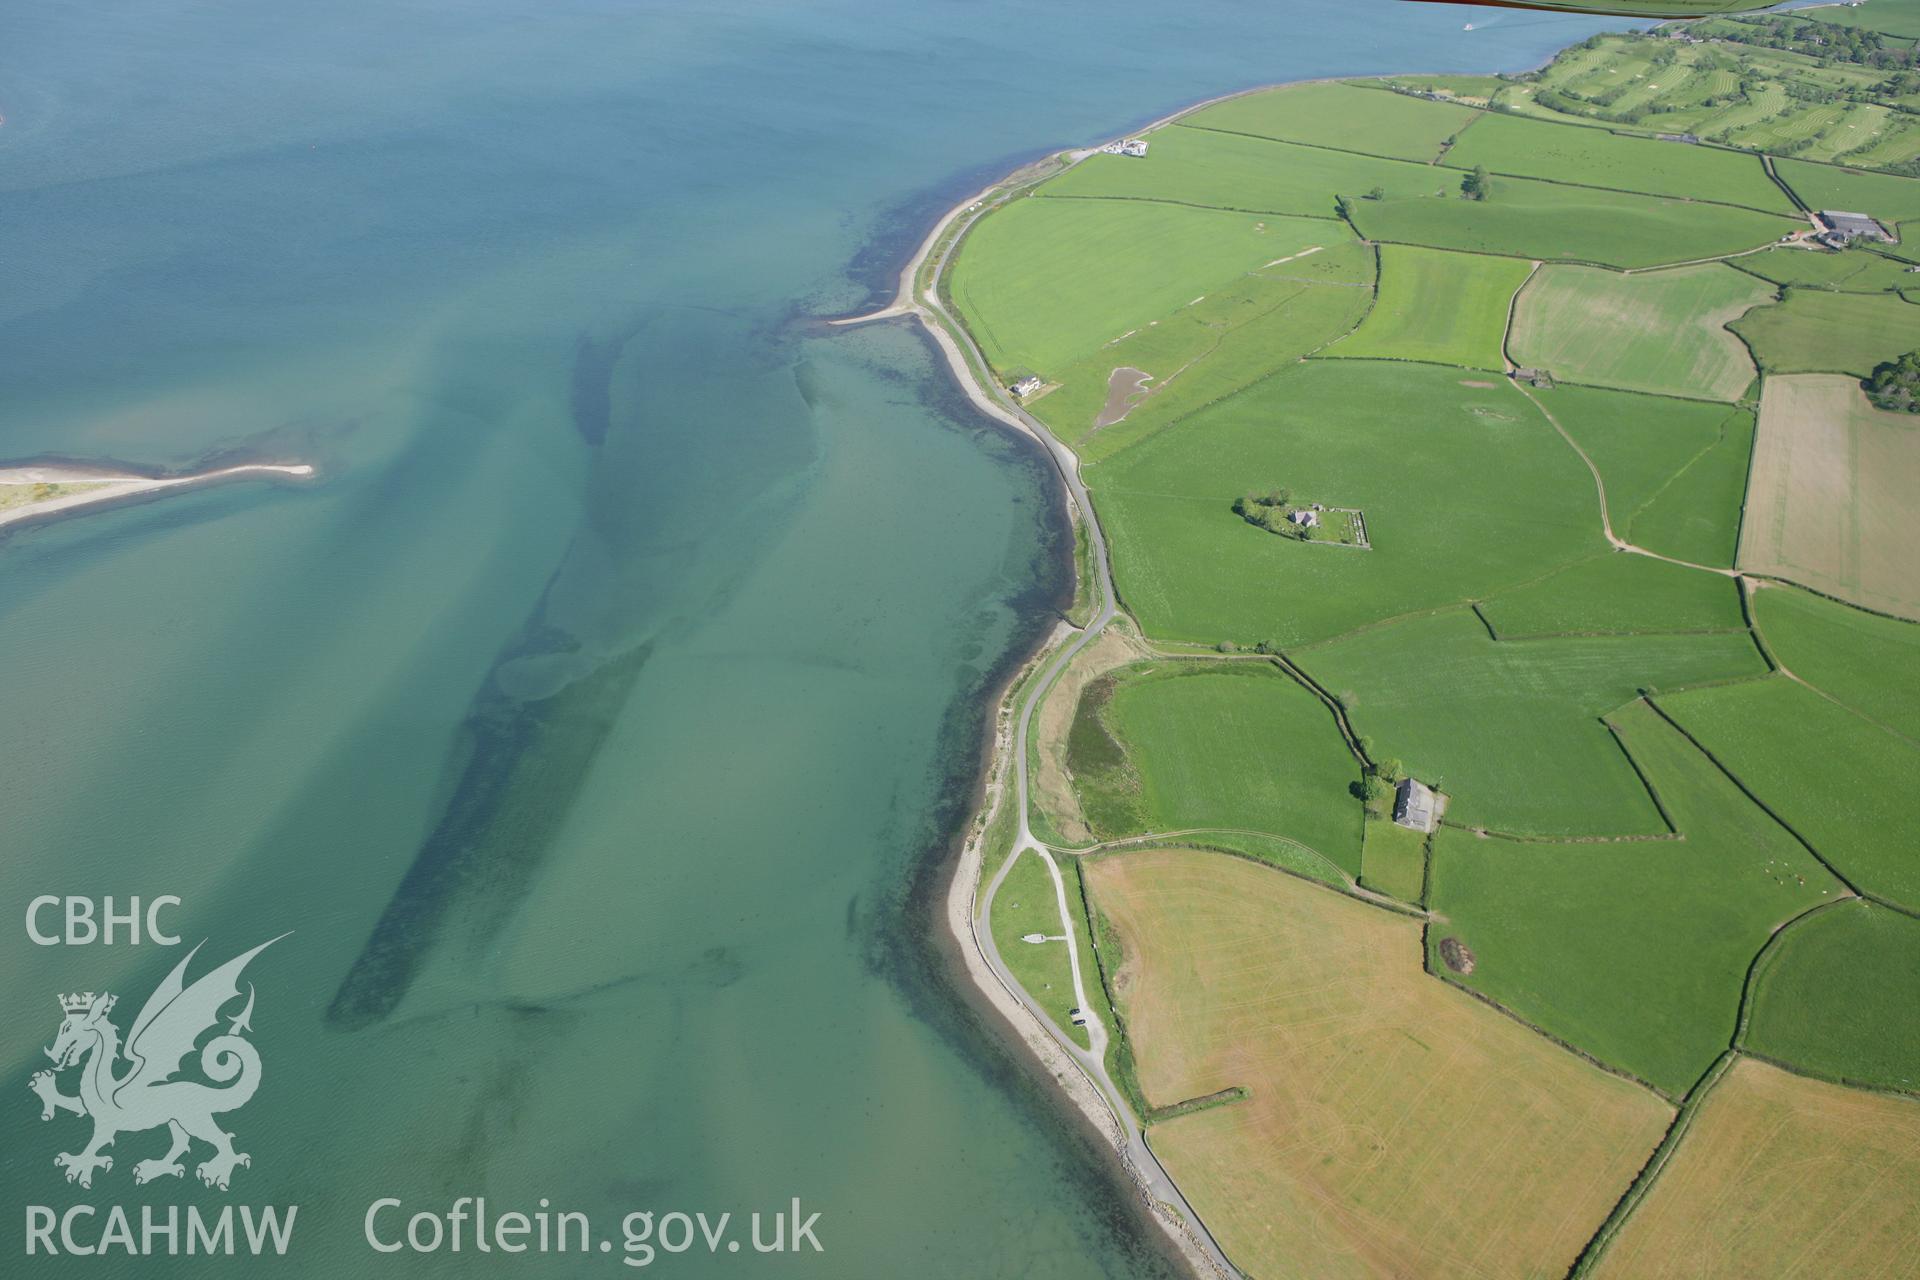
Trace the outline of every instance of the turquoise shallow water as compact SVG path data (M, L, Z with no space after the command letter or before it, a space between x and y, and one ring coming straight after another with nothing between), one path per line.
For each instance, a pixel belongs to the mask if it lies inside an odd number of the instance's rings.
M1033 453L972 417L910 327L825 334L807 319L870 302L941 207L1021 160L1243 85L1331 73L1530 65L1592 22L1417 5L873 3L341 3L302 8L152 2L21 11L0 54L0 457L63 455L181 466L210 456L302 456L324 468L319 484L225 488L19 534L0 544L0 1014L0 1258L22 1258L25 1205L299 1204L288 1270L317 1275L515 1270L615 1274L619 1256L373 1255L360 1218L378 1196L436 1209L465 1194L528 1210L543 1196L612 1228L625 1210L820 1210L821 1255L659 1257L669 1274L1154 1276L1168 1265L1085 1140L949 987L929 897L977 762L980 692L1046 625L1068 584L1052 486ZM164 1140L129 1134L91 1192L65 1184L50 1160L81 1140L75 1117L43 1125L25 1083L59 1022L58 991L114 988L131 1011L179 956L165 947L34 947L17 923L38 893L183 897L172 923L216 961L290 929L252 968L264 1085L227 1123L254 1158L227 1193L169 1180L136 1190L129 1169ZM29 1270L196 1275L253 1266L161 1257L71 1264L35 1256Z

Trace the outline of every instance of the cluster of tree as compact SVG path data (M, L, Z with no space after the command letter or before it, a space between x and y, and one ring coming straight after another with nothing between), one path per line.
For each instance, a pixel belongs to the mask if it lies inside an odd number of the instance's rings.
M1625 88L1617 86L1593 95L1585 95L1572 91L1541 88L1534 95L1536 103L1562 114L1580 116L1616 124L1639 125L1656 112L1651 105L1642 105L1624 110L1609 110L1610 105L1622 96Z
M1909 45L1890 42L1882 33L1864 28L1842 26L1779 15L1718 22L1711 27L1713 35L1728 42L1792 52L1831 64L1839 63L1875 67L1920 67L1920 49Z
M1263 494L1247 494L1235 500L1232 510L1247 522L1272 533L1296 540L1306 540L1310 534L1306 526L1293 523L1288 518L1295 509L1288 489L1278 488Z
M1894 360L1886 361L1877 365L1864 385L1872 402L1880 409L1920 414L1920 352L1910 352Z
M1878 98L1896 98L1920 93L1920 71L1907 70L1896 73L1873 87L1872 93Z
M1405 774L1404 764L1396 757L1377 758L1351 789L1363 803L1370 814L1379 818L1390 817L1396 784Z
M1275 642L1263 640L1254 644L1248 651L1260 655L1275 655L1283 652L1282 646ZM1222 640L1215 647L1218 652L1229 654L1241 652L1241 646L1231 640Z
M1492 191L1490 176L1484 166L1476 165L1474 169L1463 178L1459 188L1466 198L1477 201L1484 201L1490 198Z

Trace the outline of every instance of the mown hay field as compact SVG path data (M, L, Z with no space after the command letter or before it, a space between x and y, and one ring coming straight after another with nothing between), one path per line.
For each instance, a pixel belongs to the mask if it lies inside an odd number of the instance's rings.
M1920 538L1920 506L1912 498L1920 488L1920 428L1910 416L1875 410L1855 379L1830 374L1766 378L1738 560L1742 569L1789 579L1829 595L1906 618L1920 618L1920 577L1912 573L1912 548Z
M1920 911L1920 813L1914 807L1907 780L1920 777L1920 748L1783 675L1764 680L1657 697L1656 702L1729 771L1853 883L1865 891Z
M1001 372L1029 370L1046 377L1135 328L1169 314L1271 260L1330 242L1328 222L1267 217L1140 201L1019 198L983 218L964 240L950 274L951 293L990 362Z
M1724 326L1754 306L1772 300L1775 291L1766 283L1718 263L1633 275L1558 263L1539 270L1520 294L1515 310L1511 349L1516 364L1550 370L1558 381L1726 401L1737 400L1757 375L1744 344Z
M1477 377L1463 370L1379 361L1311 360L1291 367L1086 470L1088 481L1109 531L1121 598L1149 635L1175 640L1304 643L1403 612L1454 603L1537 577L1603 548L1586 468L1526 399L1500 379ZM1235 498L1277 487L1289 488L1296 499L1364 509L1371 551L1297 543L1252 526L1231 511Z
M1186 125L1298 142L1425 163L1435 159L1447 139L1459 132L1477 113L1465 107L1419 99L1377 87L1340 83L1320 83L1285 87L1241 96L1206 108L1183 118Z
M1664 802L1684 840L1550 844L1485 839L1448 827L1435 835L1430 871L1430 906L1448 922L1429 937L1459 936L1478 958L1472 974L1454 976L1548 1031L1678 1097L1686 1092L1732 1040L1748 968L1778 924L1844 892L1812 856L1752 803L1680 734L1638 703L1614 715L1624 743Z
M1295 660L1345 704L1349 720L1377 754L1401 758L1414 775L1452 794L1449 822L1532 835L1571 836L1663 833L1667 826L1600 716L1633 699L1642 687L1669 687L1762 673L1765 666L1747 634L1606 636L1494 641L1470 610L1460 609L1377 627L1294 653Z
M1872 903L1854 899L1796 922L1779 938L1757 971L1743 1047L1809 1072L1840 1080L1920 1093L1920 1019L1913 1014L1920 991L1920 920Z
M1380 248L1380 279L1373 307L1353 334L1329 346L1323 354L1330 357L1370 357L1430 362L1497 371L1504 367L1502 348L1510 301L1528 277L1530 265L1514 259L1452 253L1400 245L1385 245Z
M1920 1102L1854 1090L1790 1074L1758 1061L1743 1058L1714 1086L1668 1164L1589 1274L1597 1280L1742 1280L1755 1276L1887 1276L1906 1272L1920 1244Z
M1350 207L1353 222L1367 239L1545 260L1560 260L1618 267L1646 267L1697 260L1757 248L1805 225L1780 216L1727 206L1569 186L1522 178L1494 177L1491 197L1479 202L1456 194L1354 201Z
M1795 675L1862 714L1913 739L1920 739L1920 625L1872 614L1792 588L1770 588L1756 593L1752 605L1759 630L1778 661Z
M1266 662L1200 661L1163 661L1123 671L1104 710L1108 726L1122 744L1139 778L1145 831L1183 831L1199 827L1260 831L1302 842L1354 876L1360 872L1362 806L1349 790L1361 775L1331 712L1311 691ZM1105 839L1144 832L1101 831Z
M1736 631L1746 626L1737 584L1729 578L1633 553L1606 551L1536 581L1498 594L1480 606L1481 613L1502 639L1563 635L1631 634L1670 631Z
M1127 957L1117 981L1140 1079L1149 1103L1163 1105L1238 1085L1251 1091L1248 1100L1156 1124L1152 1147L1234 1261L1252 1275L1523 1275L1564 1272L1652 1149L1673 1112L1649 1093L1599 1070L1420 971L1420 923L1228 856L1176 850L1105 857L1086 867L1093 902L1113 923Z
M1479 164L1492 172L1619 190L1733 204L1791 216L1796 210L1781 188L1767 177L1758 155L1615 134L1602 129L1565 125L1490 112L1474 122L1445 157L1446 165L1469 169Z
M1578 387L1563 387L1534 394L1590 457L1605 481L1609 514L1616 534L1651 551L1698 563L1724 567L1734 564L1753 436L1752 414L1720 405Z
M1895 294L1860 294L1789 287L1782 302L1752 309L1729 326L1749 344L1761 371L1771 375L1811 372L1838 372L1865 379L1876 365L1920 348L1920 307Z

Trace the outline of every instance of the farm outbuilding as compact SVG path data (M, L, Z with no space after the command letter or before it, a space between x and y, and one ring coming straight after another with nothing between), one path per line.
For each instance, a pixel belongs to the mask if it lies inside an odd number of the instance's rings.
M1403 778L1396 786L1393 819L1397 825L1424 832L1431 832L1436 824L1438 813L1437 797L1432 789L1412 778Z
M1842 241L1860 239L1891 243L1894 239L1879 222L1868 214L1854 212L1822 210L1818 216L1830 236L1838 236Z

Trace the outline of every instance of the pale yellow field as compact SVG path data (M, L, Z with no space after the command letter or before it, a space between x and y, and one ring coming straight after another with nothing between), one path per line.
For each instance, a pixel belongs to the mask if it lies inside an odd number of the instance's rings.
M1224 854L1174 850L1105 857L1087 868L1096 903L1119 932L1126 959L1117 982L1146 1098L1159 1106L1241 1084L1251 1099L1164 1122L1151 1129L1150 1143L1232 1258L1251 1276L1424 1276L1562 1276L1656 1146L1674 1112L1653 1094L1605 1073L1421 970L1420 923Z
M1591 1273L1598 1280L1650 1277L1847 1277L1851 1280L1915 1274L1920 1268L1920 1101L1875 1094L1799 1077L1752 1059L1742 1059L1715 1085L1674 1154Z
M1914 416L1874 410L1855 379L1842 375L1804 374L1766 379L1740 541L1739 567L1777 576L1877 610L1920 620L1920 575L1913 572L1913 546L1920 532L1920 426Z
M1719 263L1631 275L1571 264L1549 264L1538 271L1517 298L1510 341L1512 356L1520 365L1545 368L1564 381L1726 401L1736 400L1756 376L1755 366L1744 344L1723 326L1774 295L1774 286Z

